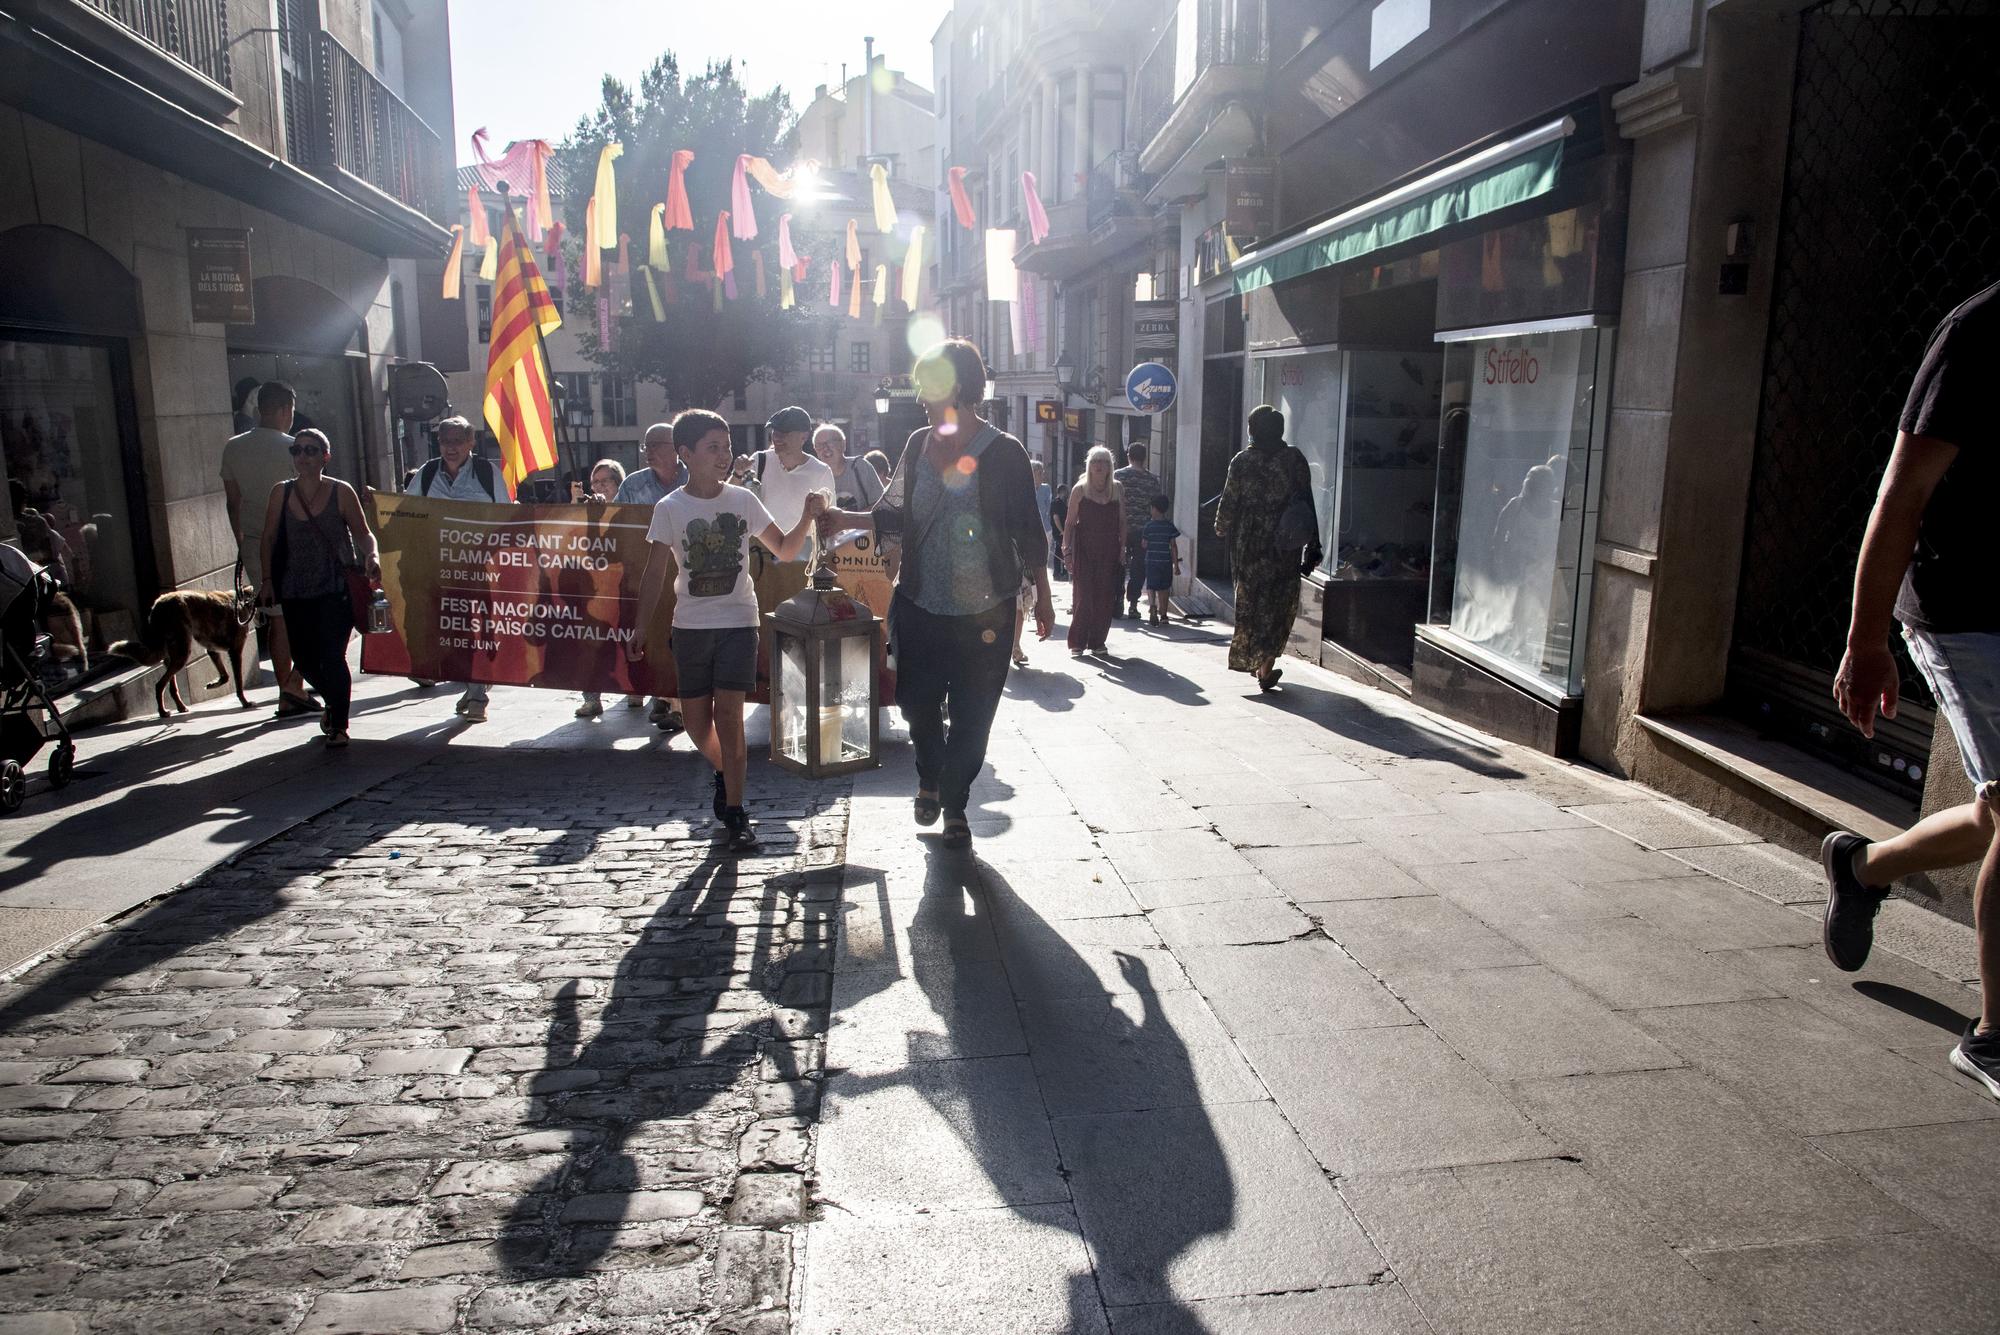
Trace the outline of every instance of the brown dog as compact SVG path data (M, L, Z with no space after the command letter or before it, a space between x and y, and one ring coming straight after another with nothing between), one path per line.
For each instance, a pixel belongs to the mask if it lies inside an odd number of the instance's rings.
M166 695L170 691L179 713L189 710L178 686L177 673L190 662L194 647L200 644L220 675L208 685L211 689L231 680L230 664L238 665L234 691L244 708L251 705L243 690L240 664L249 628L238 619L231 594L220 591L176 591L163 594L151 605L143 640L122 640L110 646L108 652L144 665L164 664L164 675L156 685L156 701L161 718L167 717Z

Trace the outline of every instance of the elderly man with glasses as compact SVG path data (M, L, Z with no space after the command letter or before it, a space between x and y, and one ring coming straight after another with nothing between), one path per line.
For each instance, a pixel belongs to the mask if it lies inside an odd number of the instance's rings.
M436 429L438 456L418 469L409 486L408 493L438 499L507 504L510 500L502 473L489 461L476 456L474 427L465 417L455 416L440 420ZM486 720L489 688L486 684L466 682L455 711L472 723Z

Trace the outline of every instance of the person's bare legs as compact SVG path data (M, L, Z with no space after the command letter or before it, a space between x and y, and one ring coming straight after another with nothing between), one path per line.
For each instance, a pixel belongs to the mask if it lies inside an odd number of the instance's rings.
M714 770L723 773L726 805L741 808L747 767L747 753L743 723L745 694L737 691L718 691L710 696L685 698L680 702L687 738Z
M1978 1033L1987 1034L2000 1027L2000 923L1994 920L2000 913L2000 827L1989 841L1975 884L1973 905L1982 999L1982 1010ZM2000 793L1992 783L1984 786L1978 803L1990 828L2000 824L1994 820L1994 806L2000 803Z
M715 736L722 763L717 767L724 775L726 804L734 809L743 807L747 764L747 751L744 726L745 696L744 692L719 690L711 697L712 717L712 731Z
M1854 873L1868 886L1882 888L1907 875L1967 865L1989 854L1995 830L1992 809L1977 799L1930 815L1893 838L1865 845L1854 857Z

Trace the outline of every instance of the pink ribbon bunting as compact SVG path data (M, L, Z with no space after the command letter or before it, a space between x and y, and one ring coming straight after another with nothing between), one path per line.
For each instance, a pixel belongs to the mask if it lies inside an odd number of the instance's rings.
M731 214L733 222L733 234L737 240L753 240L759 235L746 172L753 155L739 154L736 159L732 180L731 195Z
M1029 229L1031 243L1038 244L1045 239L1050 229L1048 216L1040 199L1034 173L1024 170L1021 175L1024 208Z

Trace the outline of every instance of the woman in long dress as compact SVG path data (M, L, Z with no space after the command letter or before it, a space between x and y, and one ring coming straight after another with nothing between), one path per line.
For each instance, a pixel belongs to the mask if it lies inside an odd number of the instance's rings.
M1073 656L1105 653L1109 626L1118 609L1126 538L1122 489L1112 476L1114 460L1109 449L1099 445L1088 452L1084 474L1071 490L1064 535L1065 561L1070 570L1073 599L1067 642Z
M1303 456L1284 441L1285 418L1277 408L1261 404L1248 417L1251 444L1232 457L1216 520L1216 534L1228 538L1235 595L1234 628L1228 659L1229 670L1254 674L1261 691L1271 691L1283 674L1275 663L1284 651L1299 607L1301 573L1317 566L1324 555L1316 539L1302 552L1281 550L1276 539L1279 519L1296 496L1311 504L1310 468Z

